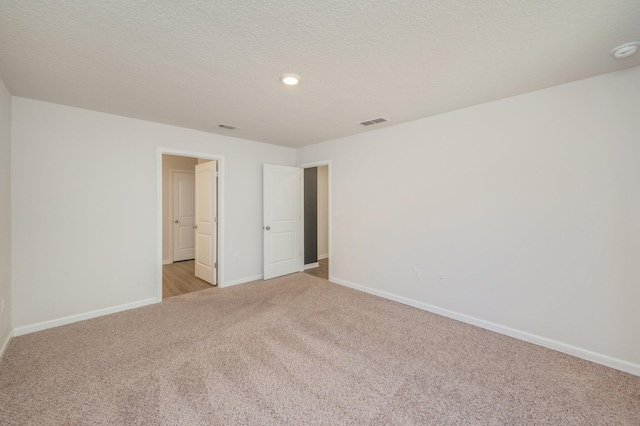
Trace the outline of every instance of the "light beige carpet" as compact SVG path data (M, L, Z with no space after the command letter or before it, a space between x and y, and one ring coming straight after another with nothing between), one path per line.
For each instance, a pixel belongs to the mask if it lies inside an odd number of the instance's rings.
M640 425L640 378L350 289L302 273L265 282L256 282L226 289L211 289L172 298L159 304L14 338L0 367L0 423L4 425L161 425L305 424L322 425L359 424L386 425L423 424Z

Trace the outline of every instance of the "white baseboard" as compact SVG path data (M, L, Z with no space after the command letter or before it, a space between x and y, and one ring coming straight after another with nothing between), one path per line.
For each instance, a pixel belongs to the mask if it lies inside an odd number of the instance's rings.
M84 320L102 316L127 310L145 306L163 301L156 298L150 298L139 301L128 303L111 307L65 317L14 328L13 332L14 336L19 336L47 329L69 324Z
M632 363L568 344L498 324L425 303L361 285L337 278L331 277L329 281L348 287L407 305L469 324L554 350L612 368L635 375L640 377L640 365Z
M1 361L5 353L14 334L13 330L10 330L1 347L0 348L0 361Z
M318 262L314 262L316 263L312 263L304 265L303 269L305 270L318 267L320 266Z
M223 285L220 285L221 288L242 284L262 279L264 275L254 275L256 276L247 277L235 280L225 282Z
M318 260L324 259L329 257L329 254L321 254L323 255L319 255L317 256Z
M171 260L162 260L162 264L164 265L171 264L174 262Z

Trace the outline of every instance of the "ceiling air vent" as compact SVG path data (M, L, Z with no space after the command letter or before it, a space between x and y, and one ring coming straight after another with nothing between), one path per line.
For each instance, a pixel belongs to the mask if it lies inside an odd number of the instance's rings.
M377 118L361 122L359 124L364 126L368 126L384 122L388 121L388 119L380 117L381 118Z
M219 124L219 126L217 127L222 128L228 130L234 130L238 128L236 127L224 124Z

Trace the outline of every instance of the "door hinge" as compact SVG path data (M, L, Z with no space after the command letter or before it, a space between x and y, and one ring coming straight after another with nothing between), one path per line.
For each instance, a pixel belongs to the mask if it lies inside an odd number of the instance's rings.
M218 217L215 217L214 219L214 223L216 223L217 225L218 221Z
M214 176L217 177L219 176L219 173L216 171Z
M214 269L218 269L217 268L218 265L216 261L214 264Z

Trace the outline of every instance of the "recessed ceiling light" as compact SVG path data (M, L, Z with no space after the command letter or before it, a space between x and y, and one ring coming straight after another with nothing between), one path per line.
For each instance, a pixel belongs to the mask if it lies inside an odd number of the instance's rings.
M636 41L634 42L625 43L621 45L614 48L611 53L616 59L620 59L625 58L634 54L637 50L640 43Z
M292 73L284 73L280 78L283 83L287 85L296 85L298 84L300 80L300 76Z

